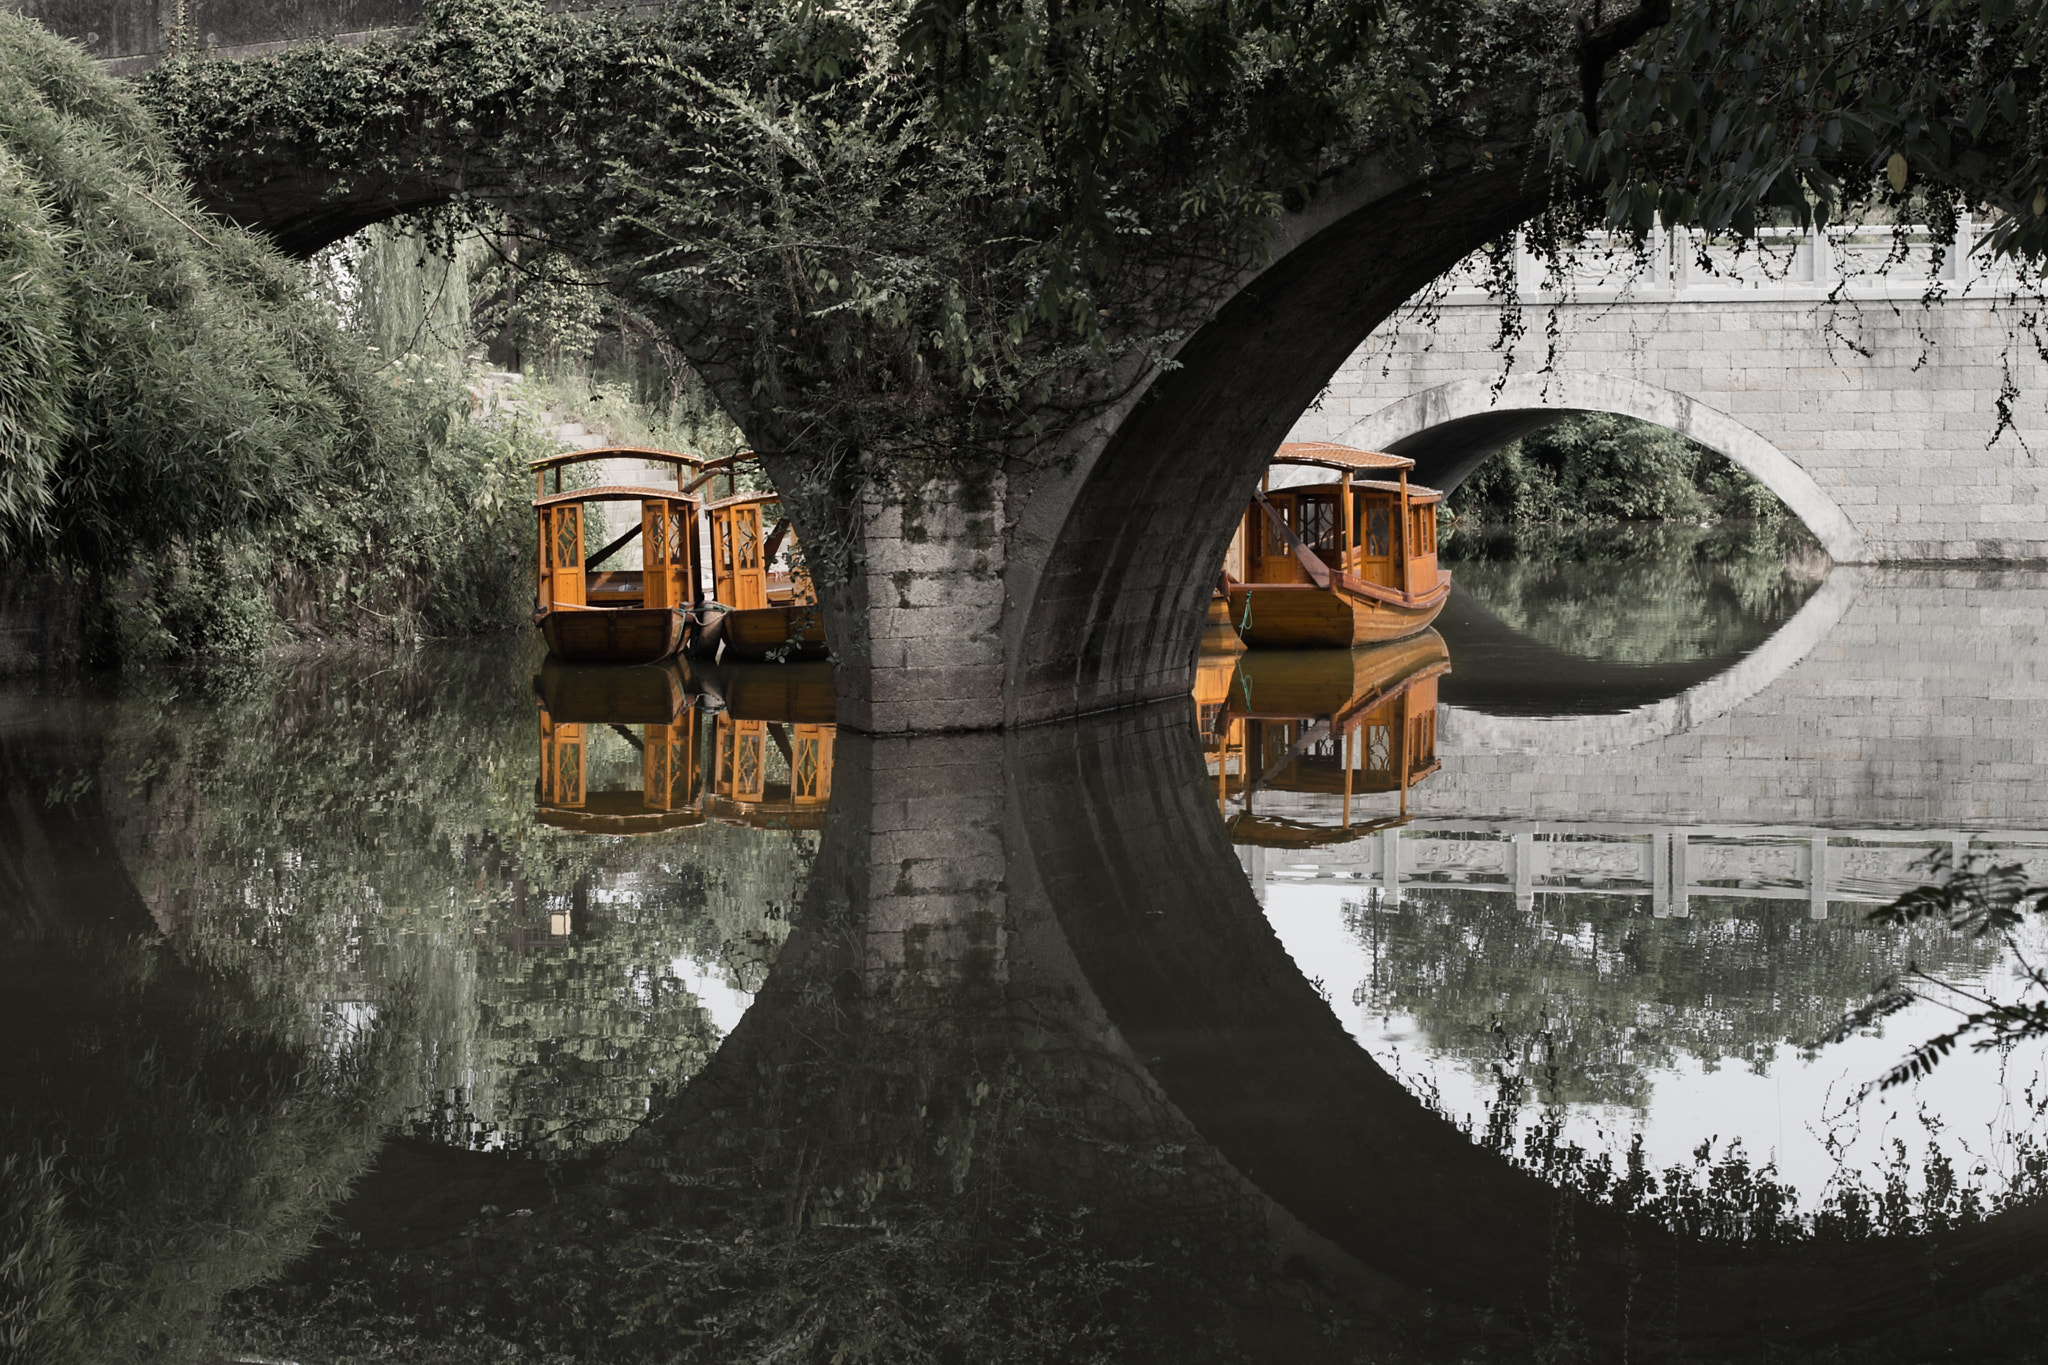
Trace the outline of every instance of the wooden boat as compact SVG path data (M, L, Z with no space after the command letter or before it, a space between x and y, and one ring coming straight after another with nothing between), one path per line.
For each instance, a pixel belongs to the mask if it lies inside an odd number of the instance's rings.
M779 494L751 491L707 504L703 511L709 529L711 594L698 611L698 625L689 647L693 654L739 661L823 659L827 651L822 615L787 517L780 515Z
M1272 476L1249 505L1226 558L1221 590L1237 633L1249 648L1340 649L1400 639L1428 628L1448 599L1451 576L1437 565L1436 514L1442 493L1407 482L1410 459L1327 443L1283 444L1271 464L1334 471L1337 480L1271 487ZM1394 474L1394 480L1359 477L1366 474Z
M569 664L551 657L533 683L539 706L540 769L536 815L541 823L577 833L623 835L655 833L703 823L701 780L701 716L674 662L626 667ZM640 752L640 787L631 789L590 788L592 741L599 730L610 730Z
M1217 780L1218 803L1237 842L1300 847L1341 841L1406 819L1407 790L1440 767L1435 751L1438 678L1450 670L1449 654L1439 634L1428 631L1383 645L1344 651L1249 652L1236 660L1236 670L1215 711L1207 747ZM1339 797L1334 826L1254 810L1261 791ZM1399 796L1395 813L1355 823L1353 800L1386 792ZM1233 797L1240 808L1233 818L1227 808Z
M691 686L704 695L706 707L742 717L800 724L832 724L836 713L835 681L830 664L821 661L803 661L780 666L734 663L708 668L698 662L686 662L685 670Z
M620 447L574 451L534 461L538 534L538 587L535 620L552 654L563 660L590 663L645 664L672 657L684 643L702 572L694 491L711 466L694 456L671 451ZM637 484L564 487L564 471L581 463L626 458L674 468L674 487ZM612 503L637 503L638 518L623 535L592 551L585 545L586 506ZM598 567L636 539L641 542L642 568L607 570Z

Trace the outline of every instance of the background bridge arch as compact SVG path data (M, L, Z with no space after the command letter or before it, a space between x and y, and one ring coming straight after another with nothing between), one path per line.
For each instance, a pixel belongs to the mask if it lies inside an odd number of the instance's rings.
M1504 384L1478 376L1441 384L1398 400L1353 423L1335 438L1347 444L1401 453L1417 460L1417 478L1426 484L1454 489L1493 453L1518 436L1575 412L1610 412L1667 427L1723 455L1768 487L1814 534L1837 562L1862 562L1870 556L1865 539L1838 503L1793 459L1757 431L1696 397L1631 378L1604 374L1511 376Z

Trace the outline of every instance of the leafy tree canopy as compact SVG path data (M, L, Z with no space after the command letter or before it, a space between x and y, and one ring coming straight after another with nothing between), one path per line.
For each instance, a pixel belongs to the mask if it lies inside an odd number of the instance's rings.
M1990 215L1992 248L2038 261L2048 243L2047 95L2040 74L2048 16L2039 0L1701 0L1678 9L1624 56L1596 99L1557 120L1552 145L1565 163L1605 194L1609 223L1645 232L1655 217L1746 237L1772 214L1803 225L1831 222L1861 207L1915 208L1949 218L1962 209Z
M1410 176L1495 174L1505 202L1542 216L1539 240L1563 251L1600 220L1642 233L1656 217L1743 236L1772 220L1822 221L1931 189L1933 212L1992 211L1999 249L2038 254L2040 163L2034 148L2039 1L1652 2L1613 16L1577 0L1260 0L1247 4L1121 0L727 0L592 18L551 17L536 0L441 0L413 37L350 50L316 45L259 62L172 61L150 77L147 96L215 203L273 217L302 248L372 216L448 203L503 212L559 256L522 258L529 269L602 280L684 351L762 449L819 451L824 483L872 456L1004 460L1103 409L1155 368L1255 267L1283 213L1378 165ZM302 203L274 183L320 183Z
M120 562L133 547L152 548L277 512L337 463L377 457L394 411L348 338L311 302L298 276L260 238L216 221L196 208L177 164L144 110L78 50L20 16L0 13L0 246L8 266L0 286L0 559L53 553L94 566Z

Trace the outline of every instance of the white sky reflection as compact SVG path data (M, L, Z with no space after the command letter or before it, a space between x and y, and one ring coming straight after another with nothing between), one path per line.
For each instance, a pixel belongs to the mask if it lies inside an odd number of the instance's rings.
M1867 1174L1888 1158L1894 1138L1905 1142L1915 1170L1927 1136L1919 1111L1939 1116L1945 1144L1966 1184L1980 1163L1988 1169L1975 1182L1996 1191L2011 1164L2007 1134L2034 1125L2025 1092L2048 1090L2048 1041L2003 1055L1958 1049L1924 1079L1851 1105L1856 1089L1901 1059L1912 1045L1951 1025L1955 1016L1937 1006L1920 1003L1885 1022L1882 1037L1854 1037L1809 1059L1794 1045L1781 1044L1761 1075L1740 1058L1712 1067L1685 1053L1647 1075L1652 1085L1647 1109L1575 1103L1566 1112L1565 1135L1590 1150L1625 1151L1633 1134L1641 1131L1652 1169L1687 1163L1702 1140L1739 1138L1754 1161L1775 1160L1781 1177L1799 1190L1801 1208L1812 1211L1836 1165L1825 1144L1831 1126L1848 1165ZM1391 1071L1435 1083L1446 1112L1480 1121L1494 1093L1492 1078L1476 1075L1466 1059L1434 1053L1414 1018L1397 1013L1383 1016L1353 1002L1370 971L1370 949L1347 929L1341 908L1363 888L1329 883L1275 882L1266 884L1266 917L1305 976L1320 980L1334 1011L1354 1038ZM1983 979L2014 993L2003 965ZM1536 1110L1525 1103L1524 1126Z

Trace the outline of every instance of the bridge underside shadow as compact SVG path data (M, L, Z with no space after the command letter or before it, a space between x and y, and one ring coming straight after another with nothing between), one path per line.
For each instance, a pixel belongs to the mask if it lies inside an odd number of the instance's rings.
M1571 409L1535 410L1524 409L1478 414L1455 419L1387 444L1386 450L1417 461L1413 476L1419 483L1448 491L1456 489L1489 458L1510 444L1580 412Z
M1522 220L1539 206L1516 168L1424 180L1361 172L1352 186L1334 191L1286 229L1296 234L1174 353L1176 367L1153 378L1140 400L1077 461L1075 477L1038 495L1044 506L1019 519L1043 542L1035 563L1012 553L1018 609L1005 625L1007 722L1038 721L1184 693L1192 682L1191 659L1225 548L1277 445L1334 372L1380 321L1471 249Z
M1633 418L1672 430L1723 456L1763 484L1815 535L1836 562L1857 563L1870 558L1865 536L1838 501L1802 465L1759 432L1706 401L1684 392L1613 373L1565 373L1509 378L1466 378L1416 391L1348 424L1336 439L1366 448L1392 450L1418 460L1417 478L1429 485L1453 490L1505 444L1569 416L1600 412Z

